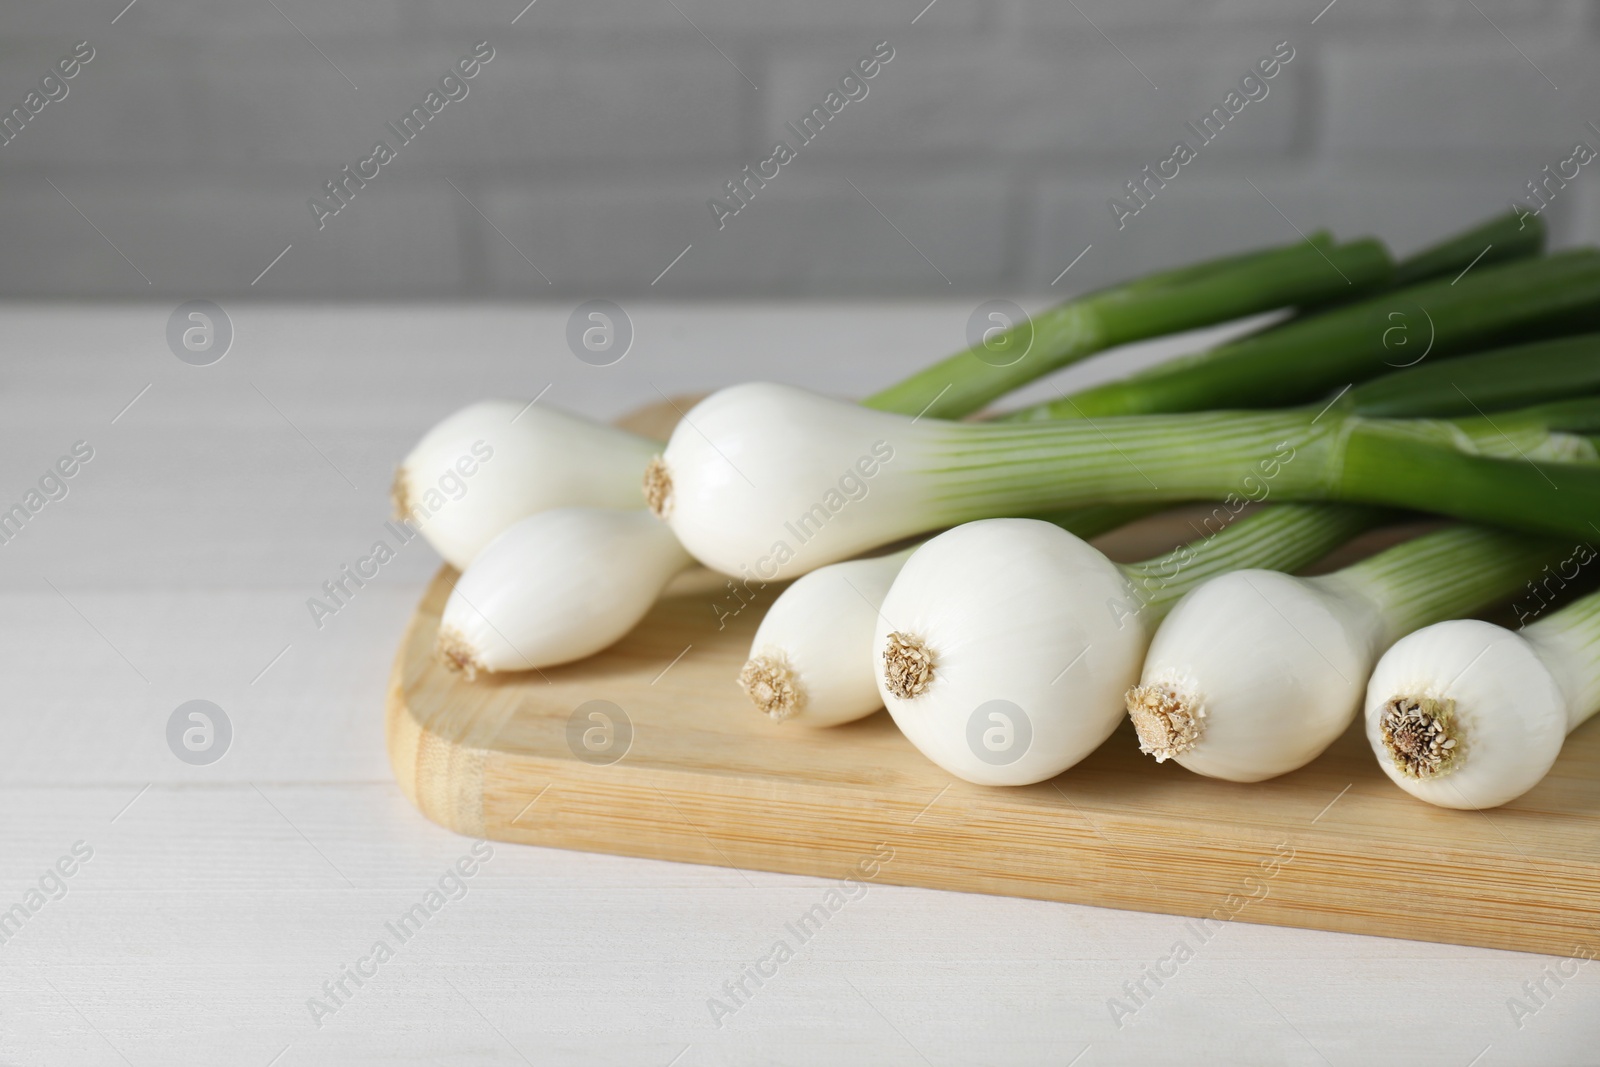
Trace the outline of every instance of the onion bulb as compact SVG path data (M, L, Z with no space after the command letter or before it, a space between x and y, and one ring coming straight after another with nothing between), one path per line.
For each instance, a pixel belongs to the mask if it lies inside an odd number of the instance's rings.
M1098 747L1115 729L1121 714L1119 697L1134 678L1149 633L1137 617L1120 619L1104 605L1135 598L1129 579L1098 550L1051 523L1027 519L991 519L961 525L926 542L906 562L883 604L871 647L884 665L878 675L879 695L900 729L925 756L956 776L983 785L1020 785L1053 777Z
M442 663L472 679L477 673L541 668L580 659L604 649L625 635L643 618L668 582L692 562L666 527L644 509L568 508L545 510L518 521L491 542L457 581L442 615L435 646Z
M411 521L447 562L463 571L486 545L515 521L547 509L566 506L641 507L640 481L647 464L660 447L655 441L551 407L499 398L475 403L452 414L428 430L395 472L391 493L396 518Z
M879 608L912 548L888 555L833 564L804 575L774 600L753 637L750 656L738 675L738 684L756 707L778 722L791 720L813 726L831 726L863 718L883 706L876 683L872 639Z
M1196 773L1237 781L1256 781L1292 770L1312 760L1345 730L1352 718L1364 682L1383 641L1377 606L1335 583L1248 569L1214 579L1182 600L1157 632L1145 662L1140 682L1125 701L1144 751L1161 761L1171 758Z
M1409 794L1439 806L1469 810L1504 804L1533 788L1551 770L1567 734L1600 710L1600 594L1595 594L1517 632L1477 620L1446 621L1401 638L1379 661L1366 690L1365 733L1386 775Z

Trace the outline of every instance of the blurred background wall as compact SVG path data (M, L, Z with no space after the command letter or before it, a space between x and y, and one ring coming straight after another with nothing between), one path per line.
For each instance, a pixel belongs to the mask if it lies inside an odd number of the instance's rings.
M1600 98L1588 64L1597 40L1596 5L1568 0L1084 0L536 0L277 0L7 0L0 9L0 113L24 115L0 149L0 297L522 298L915 295L1065 292L1176 261L1295 237L1297 230L1380 231L1402 251L1504 206L1585 142L1600 148ZM1594 237L1600 213L1600 165L1557 188L1545 215L1561 242ZM1189 131L1283 41L1294 55L1208 144ZM882 42L894 55L806 144L789 131ZM391 130L481 41L494 56L405 143ZM1201 148L1120 230L1108 202L1168 156L1179 137ZM781 138L797 155L721 224L707 202L770 156ZM358 169L383 139L395 153L335 216L310 207L347 165ZM81 40L94 51L71 79L31 97Z

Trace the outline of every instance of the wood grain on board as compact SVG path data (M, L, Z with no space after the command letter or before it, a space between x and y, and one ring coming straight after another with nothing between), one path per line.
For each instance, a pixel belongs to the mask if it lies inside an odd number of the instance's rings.
M444 670L431 655L439 617L456 575L447 567L434 579L415 614L394 665L387 703L388 747L397 782L426 816L458 833L555 847L836 878L870 876L889 883L1568 955L1600 944L1600 729L1578 730L1544 783L1511 805L1483 813L1437 809L1410 798L1382 776L1357 726L1307 768L1268 782L1246 785L1207 779L1142 756L1127 724L1091 757L1054 780L1023 788L980 787L956 780L919 755L884 713L826 731L772 722L751 707L732 681L777 585L719 627L726 579L700 568L683 574L635 632L599 656L542 672L481 676L472 684ZM1098 541L1116 558L1140 558L1193 535L1187 516L1160 516ZM592 700L617 726L599 757L583 745ZM1319 570L1374 550L1395 536L1379 534L1348 548Z

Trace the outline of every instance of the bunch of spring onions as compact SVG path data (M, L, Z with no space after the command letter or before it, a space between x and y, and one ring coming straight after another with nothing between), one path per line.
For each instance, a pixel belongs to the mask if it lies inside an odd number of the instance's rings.
M878 693L876 658L861 655L873 632L885 597L914 547L822 567L799 578L777 598L760 623L739 682L754 704L779 722L793 719L811 725L832 725L866 717L884 704ZM1474 415L1459 425L1460 432L1476 435L1483 449L1516 452L1505 431L1514 428L1531 454L1568 448L1581 454L1590 446L1580 438L1550 435L1551 420L1562 411L1575 415L1571 405L1527 412L1514 424L1502 417L1491 422L1474 414L1473 403L1496 411L1576 388L1600 388L1600 338L1578 337L1484 353L1445 364L1424 364L1355 386L1340 397L1339 406L1360 415ZM1247 500L1267 498L1279 464L1269 459L1257 477L1205 517L1200 540L1186 552L1198 554ZM1125 506L1080 510L1053 518L1083 538L1111 530L1145 513L1147 509ZM1170 605L1174 590L1191 588L1195 578L1216 572L1197 568L1187 556L1160 565L1173 574L1160 601ZM1240 560L1238 566L1264 566Z
M660 483L648 455L661 449L625 432L589 424L574 442L586 455L577 463L553 443L569 432L570 416L547 407L505 401L471 407L451 417L426 436L396 473L395 501L409 501L442 476L475 438L487 442L510 461L483 465L474 476L469 507L443 509L421 525L422 533L464 574L446 610L438 646L446 662L468 673L541 668L594 654L620 639L640 620L670 580L693 562L672 532L643 511L657 500ZM1312 306L1383 286L1393 272L1386 250L1370 239L1339 246L1321 234L1289 246L1195 265L1101 290L1063 304L1016 328L1028 331L1027 356L1015 362L992 356L1019 343L1007 336L945 360L955 379L930 391L926 372L866 400L864 408L932 419L968 415L1007 391L1110 347L1287 307ZM477 566L468 566L497 537L493 550ZM729 572L749 582L751 573Z
M595 654L628 634L677 575L698 562L747 592L792 579L758 626L737 685L772 721L832 727L885 707L915 747L954 775L988 786L1033 783L1061 773L1103 744L1127 714L1146 753L1213 777L1256 782L1310 762L1354 721L1366 692L1368 732L1387 774L1434 803L1498 804L1531 788L1554 760L1562 736L1600 706L1600 607L1584 600L1515 635L1458 617L1497 604L1600 530L1600 333L1600 259L1597 249L1544 256L1536 219L1511 215L1493 220L1398 263L1373 239L1340 244L1321 233L1292 245L1201 263L1088 293L853 405L793 387L751 382L719 390L689 411L664 445L535 404L494 400L459 411L426 434L396 474L395 504L462 573L445 609L436 643L443 663L466 674L547 668ZM1290 314L1259 332L1042 405L962 422L1025 384L1111 347L1273 311ZM1085 540L1172 505L1215 502L1195 541L1141 564L1115 564ZM1454 522L1320 578L1292 576L1365 530L1430 516ZM1542 696L1509 712L1499 690L1449 676L1476 644ZM468 491L439 497L465 455L475 457Z

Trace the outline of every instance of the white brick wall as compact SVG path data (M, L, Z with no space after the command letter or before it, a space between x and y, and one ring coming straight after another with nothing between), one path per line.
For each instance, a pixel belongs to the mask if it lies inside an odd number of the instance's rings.
M1560 81L1566 81L1569 97L1575 87L1567 75L1585 64L1581 50L1543 35L1527 34L1519 45L1526 58L1503 39L1463 38L1453 34L1432 39L1424 50L1411 43L1342 41L1325 49L1324 150L1331 155L1428 156L1493 157L1496 162L1537 159L1540 154L1566 147L1584 130L1568 99L1561 96Z
M0 6L0 108L13 108L76 40L90 39L98 55L14 142L0 147L0 296L706 296L1041 293L1084 245L1096 247L1053 291L1059 294L1164 264L1293 237L1295 227L1383 233L1402 251L1499 208L1581 137L1600 146L1600 88L1593 4L1566 0L1335 0L1168 0L788 0L539 0L511 25L526 0L276 0L173 0L58 0ZM497 49L465 100L452 103L320 233L306 203L343 165L355 162L481 38ZM1119 230L1106 202L1174 143L1280 40L1292 42L1296 58L1151 204ZM721 231L705 202L755 162L880 39L897 50L863 100L852 103ZM1584 171L1550 209L1561 241L1594 236L1600 177ZM295 249L254 287L250 281L291 241ZM651 281L688 244L694 249L652 287Z
M57 189L5 184L5 210L0 216L0 291L16 296L133 297L227 294L296 298L379 297L400 293L448 296L466 292L471 222L463 216L459 198L444 184L442 193L430 183L397 180L372 199L364 197L319 233L302 197L291 199L285 187L303 189L316 175L287 176L284 185L248 177L174 181L101 172L92 178L56 180ZM289 244L293 248L255 287L249 283Z
M1002 40L978 46L949 38L930 44L913 30L896 36L897 57L882 70L867 98L848 107L817 142L824 150L876 157L934 155L950 159L1115 158L1144 161L1166 154L1191 111L1195 120L1222 96L1257 57L1231 39L1219 40L1208 50L1165 43L1144 50L1138 66L1160 77L1154 90L1126 60L1099 40L1063 35L1048 44ZM764 122L774 134L816 105L847 68L845 62L781 57L773 61ZM1292 64L1272 82L1263 104L1227 134L1229 152L1278 156L1292 147L1301 73Z

